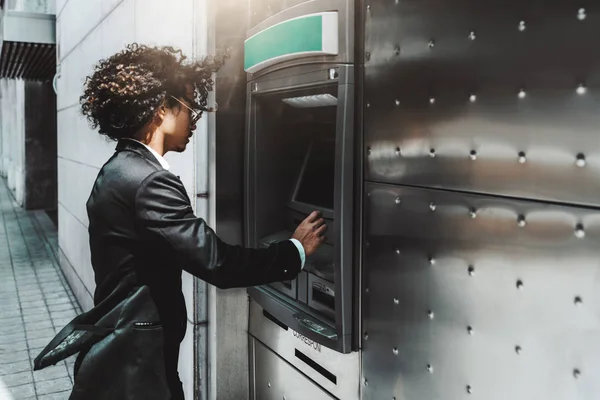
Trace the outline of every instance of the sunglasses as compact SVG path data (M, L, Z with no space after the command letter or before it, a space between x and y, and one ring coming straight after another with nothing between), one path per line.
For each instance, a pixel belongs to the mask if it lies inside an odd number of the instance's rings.
M171 95L168 95L172 98L178 102L190 111L190 117L191 115L190 124L191 126L195 125L200 118L202 114L198 111L194 110L190 107L184 103L182 101Z

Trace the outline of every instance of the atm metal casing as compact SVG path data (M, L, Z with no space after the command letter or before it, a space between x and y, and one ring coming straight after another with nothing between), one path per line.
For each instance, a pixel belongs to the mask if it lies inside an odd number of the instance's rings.
M252 247L260 247L257 231L257 216L262 215L258 210L256 187L264 171L260 170L259 158L264 153L257 146L257 137L260 133L260 114L270 110L260 110L259 100L262 96L277 95L286 93L319 91L324 88L337 88L337 102L335 120L335 162L333 226L329 226L327 235L334 247L334 281L333 285L314 275L303 272L288 287L281 283L251 288L247 291L269 316L293 330L325 346L341 352L352 351L354 266L353 259L354 140L354 69L352 65L342 64L310 64L277 70L247 82L247 115L245 181L245 244ZM335 293L335 311L331 312L313 299L313 285ZM311 211L307 207L306 215Z

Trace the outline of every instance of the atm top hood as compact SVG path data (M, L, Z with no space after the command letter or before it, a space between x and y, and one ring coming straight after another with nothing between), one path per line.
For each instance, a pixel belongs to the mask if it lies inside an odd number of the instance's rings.
M0 60L0 78L19 79L46 81L50 80L54 77L56 69L56 40L55 15L51 14L33 13L9 10L4 10L0 16L0 43L1 47Z

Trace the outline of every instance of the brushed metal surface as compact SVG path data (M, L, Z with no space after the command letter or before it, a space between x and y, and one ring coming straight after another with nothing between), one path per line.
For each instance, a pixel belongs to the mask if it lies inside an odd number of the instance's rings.
M600 392L600 322L599 318L600 290L600 211L478 195L467 195L429 189L408 188L368 182L365 188L365 222L362 381L364 399L476 399L497 400L597 399Z
M561 0L508 2L497 0L481 2L471 0L451 1L371 0L365 5L366 25L364 58L365 62L365 155L367 179L372 181L467 191L590 205L599 205L597 186L600 180L600 144L596 129L600 124L600 53L594 50L600 43L600 27L595 9L584 4Z
M257 339L291 365L309 378L312 385L319 385L337 398L344 400L359 400L360 360L360 354L356 352L345 354L332 350L320 344L289 328L285 329L268 318L263 313L263 308L251 298L250 303L249 326L248 331L250 336ZM301 352L310 359L336 377L335 384L318 371L296 356L296 350ZM313 399L307 396L300 399ZM259 368L255 364L253 368Z
M317 386L301 373L287 363L258 341L250 337L249 340L249 346L251 353L251 358L252 371L251 376L253 380L251 384L252 391L250 399L255 400L334 400L334 398L325 391Z

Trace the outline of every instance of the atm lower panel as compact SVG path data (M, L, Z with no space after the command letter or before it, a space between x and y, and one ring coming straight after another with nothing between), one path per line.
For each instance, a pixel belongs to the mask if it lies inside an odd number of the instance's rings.
M322 389L296 369L281 358L258 341L250 336L249 341L250 358L251 400L304 400L308 399L315 400L332 400L336 399Z
M250 298L250 305L249 326L251 383L256 382L257 388L250 393L263 394L268 388L269 381L261 381L258 377L264 376L270 380L272 390L275 384L273 380L278 380L278 386L283 380L287 380L288 368L306 379L307 386L312 385L316 388L323 388L324 393L330 393L332 397L324 397L348 400L359 400L360 358L358 352L343 354L328 348L312 340L288 327L280 326L265 314L263 308L254 300ZM263 361L254 351L253 342L266 347L272 356L277 358L278 362L277 366L272 365L276 361ZM277 397L255 397L260 400L275 398L283 400L282 394ZM306 395L303 400L309 399L313 400L323 398ZM286 382L286 389L297 387ZM299 397L290 397L286 394L286 400ZM257 378L252 378L252 371ZM270 391L279 394L275 389ZM260 373L254 370L261 369ZM273 371L273 373L263 371Z

